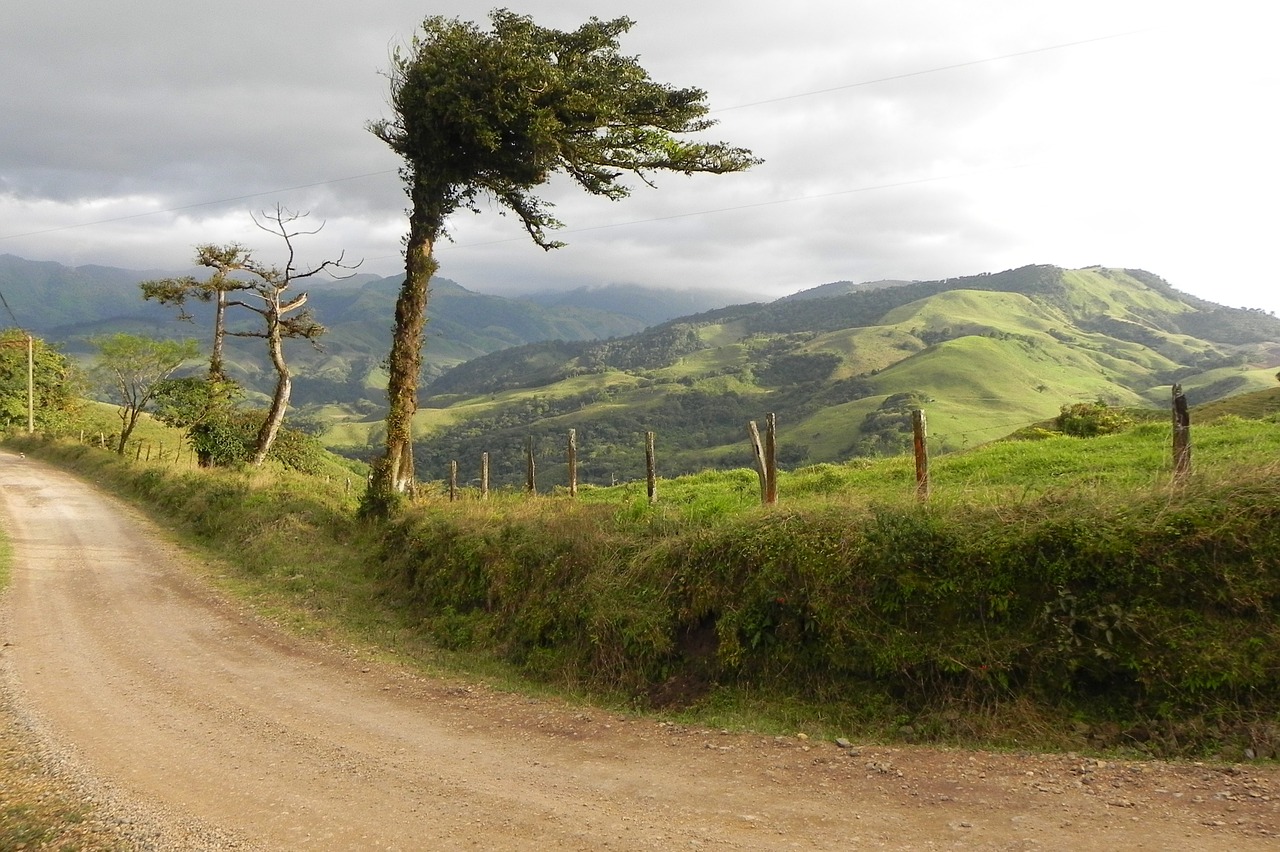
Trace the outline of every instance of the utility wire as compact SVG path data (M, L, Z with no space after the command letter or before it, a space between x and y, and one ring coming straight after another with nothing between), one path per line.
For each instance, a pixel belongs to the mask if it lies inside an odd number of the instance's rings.
M15 327L22 328L21 324L17 319L10 307L2 292L0 292L0 304L2 304L6 312L12 320Z
M1027 50L910 72L866 80L833 87L788 95L716 109L712 113L725 112L825 94L964 68L1096 43L1150 32L1152 28L1145 28Z

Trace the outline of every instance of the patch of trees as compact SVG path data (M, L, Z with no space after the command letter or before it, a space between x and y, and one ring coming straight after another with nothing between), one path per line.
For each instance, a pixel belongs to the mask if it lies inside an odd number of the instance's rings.
M552 341L511 348L468 361L447 371L429 385L427 391L430 395L459 394L474 395L545 386L578 375L610 371L637 372L670 366L683 357L706 347L693 325L677 324L657 327L633 336L602 341Z
M1055 418L1054 425L1063 434L1075 437L1094 437L1123 431L1133 425L1133 421L1121 410L1108 405L1102 401L1063 405L1060 410L1060 414Z
M1084 331L1104 334L1117 339L1142 345L1157 351L1168 342L1165 336L1144 325L1112 316L1097 316L1077 320L1076 325Z
M1176 319L1180 329L1183 333L1211 341L1237 345L1243 345L1275 341L1280 341L1280 319L1261 309L1246 309L1215 306L1180 316Z
M898 455L911 450L913 438L911 410L923 408L927 398L923 395L914 391L894 394L886 398L876 410L868 413L860 427L860 437L851 449L851 454L857 456Z
M760 385L771 387L822 382L829 378L832 373L844 360L839 354L831 352L815 352L813 353L783 353L771 357L755 369L755 376Z

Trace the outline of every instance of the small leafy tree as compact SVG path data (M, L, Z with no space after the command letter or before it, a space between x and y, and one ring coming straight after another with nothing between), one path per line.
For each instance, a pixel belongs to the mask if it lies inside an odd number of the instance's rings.
M57 433L68 429L79 410L84 383L82 375L71 360L41 339L32 337L30 341L32 360L32 396L35 428L42 433ZM25 431L28 424L28 333L19 329L0 330L0 429L7 431Z
M747 150L720 143L683 141L676 136L710 128L705 92L696 88L676 88L654 82L636 59L619 53L619 37L633 26L631 19L591 20L572 32L542 28L529 18L503 9L490 13L491 30L485 32L472 23L440 17L428 17L407 49L395 51L389 73L394 118L370 122L369 129L403 158L402 174L411 206L405 249L406 277L397 301L390 357L385 455L376 463L364 510L383 514L413 479L411 423L416 407L429 281L437 268L434 245L444 235L446 218L460 208L477 210L477 198L489 198L516 215L533 241L545 250L561 246L544 233L561 225L532 191L559 172L589 193L618 201L631 191L619 178L628 173L649 186L658 171L726 173L743 170L758 162Z
M199 353L196 341L160 340L122 333L95 338L91 342L99 352L96 373L100 384L120 406L121 430L116 452L123 454L128 440L141 416L162 386L162 382L185 363L195 358Z
M153 414L168 426L184 429L200 467L227 466L248 459L238 432L230 426L233 404L240 394L240 388L230 380L216 381L207 377L190 376L178 378L169 378L160 383L153 397Z

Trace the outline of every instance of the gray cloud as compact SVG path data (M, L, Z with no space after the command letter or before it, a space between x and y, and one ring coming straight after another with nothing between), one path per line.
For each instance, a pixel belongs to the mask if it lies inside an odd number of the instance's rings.
M750 174L690 179L668 175L618 205L586 197L558 183L546 188L567 228L568 248L547 255L530 245L510 217L460 215L452 225L456 242L440 249L445 274L479 290L632 281L673 286L745 287L769 295L839 279L944 277L1031 263L1145 266L1183 289L1232 304L1280 308L1276 287L1258 278L1269 266L1265 204L1280 191L1266 104L1277 83L1263 39L1278 15L1263 4L1077 3L1053 9L1013 0L755 4L719 0L690 4L530 1L514 6L547 26L572 27L590 16L628 15L638 22L623 44L661 81L707 88L718 124L708 135L752 148L768 161ZM0 20L0 183L0 251L33 258L151 268L185 263L196 241L261 241L248 212L282 202L328 223L305 250L368 257L366 268L391 275L396 270L405 201L390 153L363 126L387 112L384 68L392 46L408 39L425 12L417 2L230 2L197 8L158 0L94 4L52 2L7 5ZM430 11L482 19L483 8L451 0Z

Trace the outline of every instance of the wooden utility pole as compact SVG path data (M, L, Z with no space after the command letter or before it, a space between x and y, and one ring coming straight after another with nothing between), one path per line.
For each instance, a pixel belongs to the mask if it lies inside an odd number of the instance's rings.
M534 439L530 435L527 441L526 458L526 490L531 496L537 494L536 483L536 467L534 445Z
M27 336L28 373L27 378L28 400L28 434L34 434L34 355L33 336L29 334Z
M568 487L570 496L573 497L577 495L577 452L576 429L569 429L568 434L567 461L568 471Z
M916 496L918 501L924 502L929 499L930 492L929 463L927 447L927 430L925 412L921 409L914 409L912 413L913 439L916 475Z
M1175 485L1181 485L1191 473L1190 417L1187 401L1180 384L1173 384L1172 391L1173 444L1173 480Z
M651 431L645 432L646 448L647 488L648 503L653 506L657 501L657 481L656 466L655 433Z

